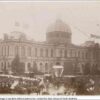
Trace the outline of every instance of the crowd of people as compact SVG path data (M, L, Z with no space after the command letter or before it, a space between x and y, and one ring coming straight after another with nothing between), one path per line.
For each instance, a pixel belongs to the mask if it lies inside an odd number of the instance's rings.
M88 94L86 95L91 95L92 92L93 94L94 86L94 81L91 79L90 78L88 83L81 81L83 80L78 81L74 80L68 81L63 80L65 81L63 81L55 79L54 80L43 78L27 78L29 79L25 78L20 78L19 76L19 78L4 76L0 76L0 94L33 94L35 93L37 95L49 95L53 93L49 93L55 91L56 95L84 95ZM57 94L56 92L57 90Z
M39 82L42 80L38 79L39 80L35 79L37 80L34 79L33 82L31 78L31 80L27 79L29 80L25 79L24 80L21 78L20 78L6 77L8 76L4 77L6 76L0 76L0 94L3 94L1 93L6 94L12 94L10 93L15 94L30 94L32 92L36 92L37 94L41 92L40 91Z

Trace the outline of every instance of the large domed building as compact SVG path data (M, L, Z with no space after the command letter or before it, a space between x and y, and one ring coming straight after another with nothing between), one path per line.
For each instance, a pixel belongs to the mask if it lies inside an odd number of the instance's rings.
M62 21L63 20L58 19L57 21L56 19L56 22L50 25L47 30L47 36L46 34L47 38L46 38L48 42L52 43L56 43L59 44L57 43L67 44L71 44L71 37L72 33L70 28L67 24Z
M53 65L55 65L59 63L60 65L64 66L64 70L63 74L82 74L84 73L84 69L88 63L88 66L94 66L98 63L95 56L96 55L94 51L91 47L85 45L79 46L72 44L72 32L70 26L66 24L66 23L59 19L60 20L57 20L52 24L49 26L46 32L46 41L44 42L40 42L32 41L27 39L25 34L21 32L15 31L11 32L11 35L6 34L4 35L4 39L0 41L0 71L5 71L3 70L10 71L11 71L12 67L11 69L12 62L16 56L17 55L19 56L20 62L22 62L23 63L25 72L28 72L33 71L34 73L34 69L36 69L40 72L45 73L51 73L53 69ZM33 67L33 70L29 70L32 69Z

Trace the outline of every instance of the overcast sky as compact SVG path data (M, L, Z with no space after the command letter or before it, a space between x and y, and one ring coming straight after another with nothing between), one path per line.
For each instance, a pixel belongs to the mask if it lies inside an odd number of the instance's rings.
M2 37L2 34L5 33L9 33L13 31L20 31L26 33L27 36L32 39L39 41L44 41L46 37L46 31L48 26L53 23L56 19L60 18L61 19L67 24L71 27L72 33L72 42L76 44L80 44L84 42L89 39L89 34L93 34L100 35L100 2L19 2L15 3L7 2L5 3L0 3L0 37ZM19 23L19 26L15 26L15 23Z

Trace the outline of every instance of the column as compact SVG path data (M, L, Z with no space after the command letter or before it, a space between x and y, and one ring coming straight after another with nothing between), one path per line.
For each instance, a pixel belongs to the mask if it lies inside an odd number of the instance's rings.
M30 72L28 70L27 61L25 64L25 73Z
M21 46L19 46L19 57L21 57ZM24 49L24 48L23 47L23 49Z

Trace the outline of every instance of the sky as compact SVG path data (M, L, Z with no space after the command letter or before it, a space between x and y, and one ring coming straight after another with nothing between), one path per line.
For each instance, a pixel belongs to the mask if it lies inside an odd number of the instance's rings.
M90 36L90 34L100 35L100 2L73 2L59 2L55 1L55 2L46 1L44 2L0 2L0 37L2 38L4 33L6 33L10 34L10 32L15 31L20 31L25 33L28 37L28 38L33 39L37 41L45 41L46 39L46 33L48 26L55 22L58 19L60 19L70 26L72 31L72 42L75 44L81 44L88 40L93 40L89 38ZM100 39L96 40L94 40L100 42Z

